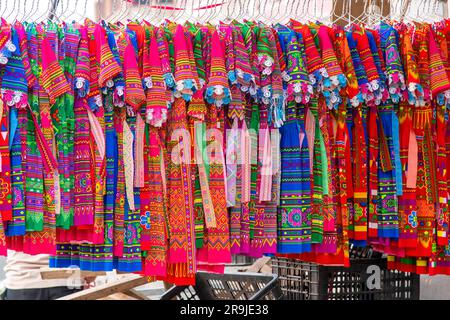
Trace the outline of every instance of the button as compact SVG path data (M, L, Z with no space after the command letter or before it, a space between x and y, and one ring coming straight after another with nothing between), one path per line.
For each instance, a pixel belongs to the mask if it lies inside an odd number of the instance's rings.
M81 89L83 86L84 85L84 81L80 79L78 79L76 83L76 87L77 89Z
M265 66L267 67L271 67L273 65L273 61L269 59L267 59L264 63Z

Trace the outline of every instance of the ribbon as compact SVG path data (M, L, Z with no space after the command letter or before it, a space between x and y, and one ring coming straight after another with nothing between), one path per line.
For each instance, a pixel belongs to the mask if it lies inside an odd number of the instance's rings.
M103 131L101 126L97 118L91 109L87 109L88 116L91 128L91 131L94 137L100 157L101 160L103 160L105 156L105 151L106 147L105 144L105 139Z
M134 147L135 152L134 171L134 187L139 188L143 188L145 183L144 176L144 137L145 123L142 118L138 113L136 116L136 130L135 135L136 135Z
M208 229L217 227L216 218L210 192L209 183L205 166L206 154L205 156L206 146L204 139L205 127L204 123L196 123L194 129L194 133L196 141L195 148L195 159L197 163L202 197L203 207L205 218L205 222Z

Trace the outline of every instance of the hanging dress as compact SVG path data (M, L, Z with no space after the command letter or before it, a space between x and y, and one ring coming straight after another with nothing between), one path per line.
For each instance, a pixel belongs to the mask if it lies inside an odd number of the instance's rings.
M278 225L277 252L283 254L302 253L311 251L311 232L312 224L310 216L311 199L310 168L309 152L304 123L304 119L298 117L298 109L304 109L303 105L298 104L288 94L286 110L286 121L280 129L281 138L280 142L281 158L280 210L278 217ZM291 80L302 85L302 81L307 85L308 81L307 70L300 52L301 39L292 30L277 30L281 43L287 43L287 69ZM302 102L306 102L310 99L306 95L302 98Z

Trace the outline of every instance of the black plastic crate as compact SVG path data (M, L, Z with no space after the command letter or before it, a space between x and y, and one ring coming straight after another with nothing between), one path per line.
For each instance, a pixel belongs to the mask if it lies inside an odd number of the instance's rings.
M232 266L234 267L239 266L243 266L252 265L255 261L256 260L255 258L244 255L234 255L233 253L232 258L232 262L227 266Z
M175 286L168 290L165 294L161 296L161 300L278 300L282 298L282 292L279 284L277 275L266 275L254 273L232 273L218 274L202 272L198 272L196 276L196 286Z
M420 275L393 270L387 270L387 260L379 253L367 248L358 248L351 251L351 268L331 266L323 266L313 263L292 259L277 257L272 257L272 269L274 273L278 274L281 288L285 299L290 300L418 300L420 292Z

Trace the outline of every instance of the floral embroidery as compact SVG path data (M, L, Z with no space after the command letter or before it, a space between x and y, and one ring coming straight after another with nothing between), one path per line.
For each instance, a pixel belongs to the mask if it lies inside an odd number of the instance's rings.
M151 225L151 221L150 212L148 211L146 211L145 214L140 217L140 223L146 230L150 229Z
M302 224L302 212L300 208L293 208L288 214L288 221L291 226L296 227L300 227Z
M416 228L418 224L417 213L416 211L412 211L409 215L408 217L408 221L410 225L414 228Z

